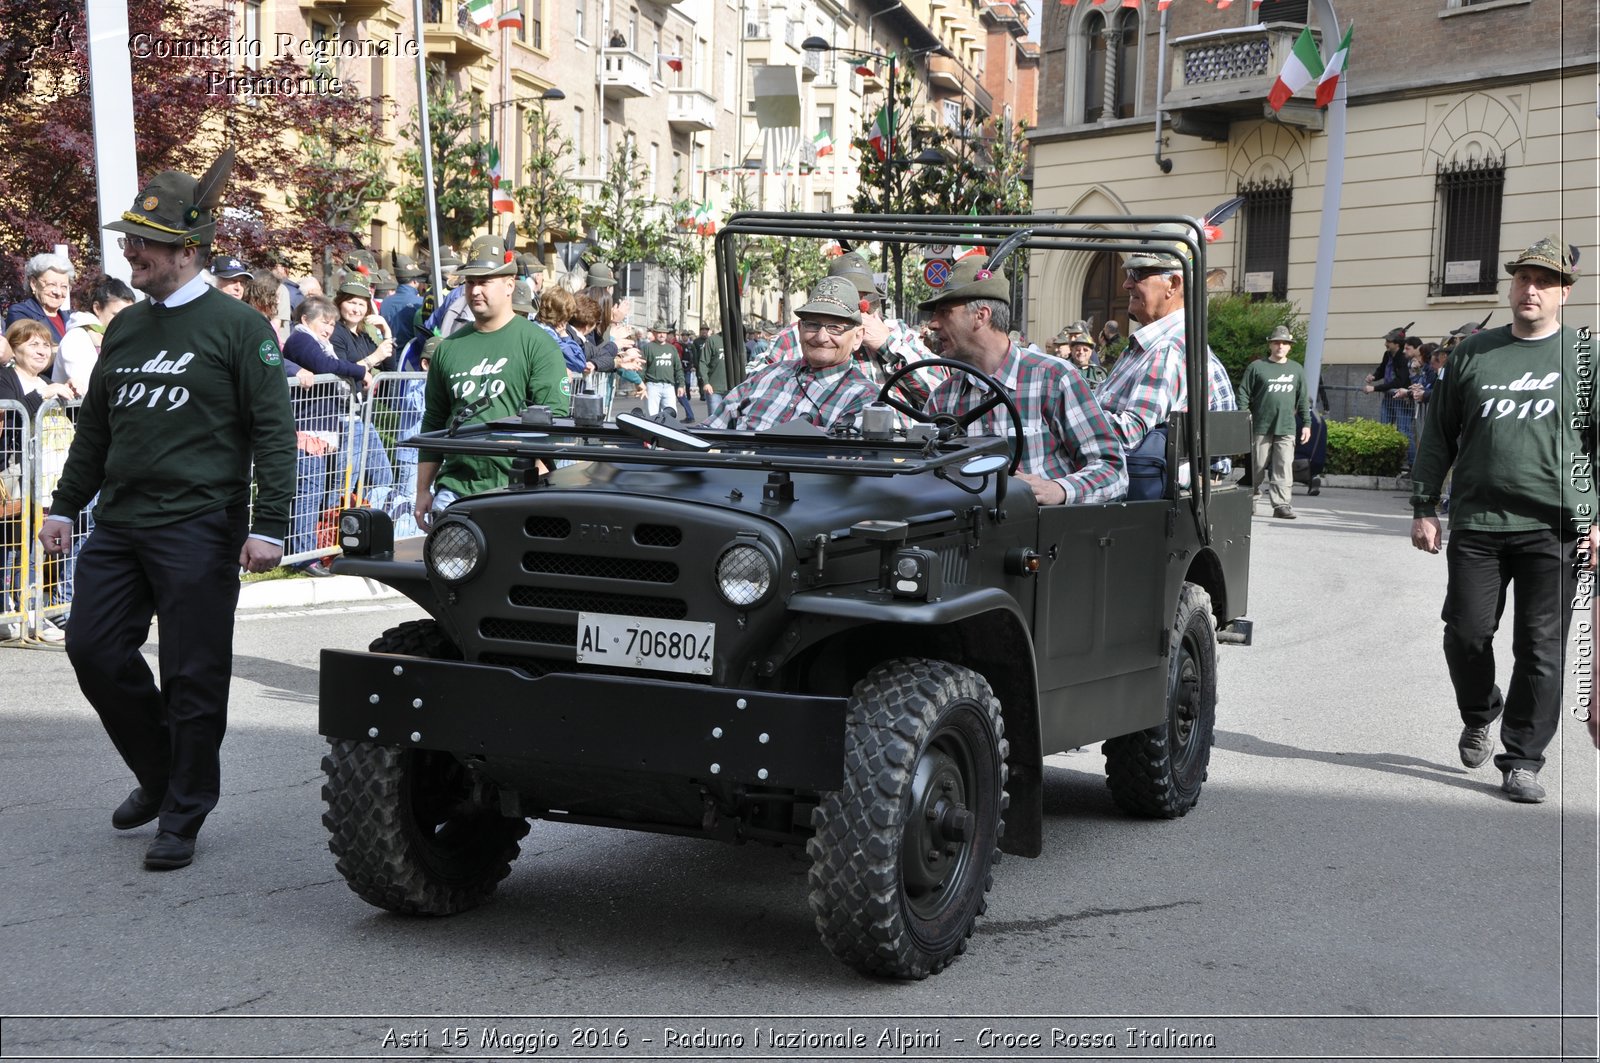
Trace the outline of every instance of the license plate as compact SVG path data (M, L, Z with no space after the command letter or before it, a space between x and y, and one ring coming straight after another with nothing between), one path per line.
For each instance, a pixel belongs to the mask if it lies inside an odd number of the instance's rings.
M712 674L715 631L715 623L666 620L623 615L580 612L576 659L580 663L701 675Z

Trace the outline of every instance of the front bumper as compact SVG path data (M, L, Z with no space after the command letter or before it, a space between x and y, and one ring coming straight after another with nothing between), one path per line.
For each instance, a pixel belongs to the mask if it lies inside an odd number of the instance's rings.
M370 741L394 747L436 750L493 760L506 759L814 791L836 790L842 787L846 699L729 689L643 677L553 673L535 679L509 667L326 649L322 651L319 687L319 731L328 738Z

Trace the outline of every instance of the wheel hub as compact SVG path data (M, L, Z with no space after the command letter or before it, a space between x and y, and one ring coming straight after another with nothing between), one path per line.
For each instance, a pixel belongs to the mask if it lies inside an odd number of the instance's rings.
M910 810L902 856L903 881L908 898L913 902L937 902L945 886L953 877L964 857L975 830L976 816L966 805L965 785L959 762L938 748L931 748L919 759L912 783Z

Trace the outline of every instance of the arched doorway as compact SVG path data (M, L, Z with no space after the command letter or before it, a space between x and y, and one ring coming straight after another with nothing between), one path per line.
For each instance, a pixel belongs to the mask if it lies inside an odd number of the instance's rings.
M1129 335L1127 293L1122 289L1123 271L1119 255L1111 252L1100 252L1094 256L1085 281L1081 302L1083 315L1097 334L1107 319L1115 319L1121 328L1123 336Z

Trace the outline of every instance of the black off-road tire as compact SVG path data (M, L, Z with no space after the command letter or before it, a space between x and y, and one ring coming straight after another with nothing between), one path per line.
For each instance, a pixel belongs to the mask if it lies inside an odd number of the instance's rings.
M986 680L973 671L940 661L901 659L881 663L854 687L849 708L843 789L827 794L813 814L814 837L808 842L810 902L821 939L838 958L865 974L920 979L944 969L965 949L992 884L1006 805L1007 752L1000 705Z
M1185 582L1180 592L1169 643L1169 672L1166 697L1167 720L1154 727L1103 742L1108 784L1116 803L1126 812L1156 818L1175 818L1185 815L1197 803L1207 772L1214 734L1216 698L1216 627L1208 593L1198 585Z
M321 766L328 777L321 793L328 807L322 819L330 834L329 847L336 858L336 867L354 892L375 907L411 915L447 915L473 908L487 900L508 872L530 827L526 819L508 817L475 801L474 781L464 766L448 753L389 747L365 741L333 740ZM391 629L372 644L371 651L446 659L459 658L459 654L433 621L416 621Z

